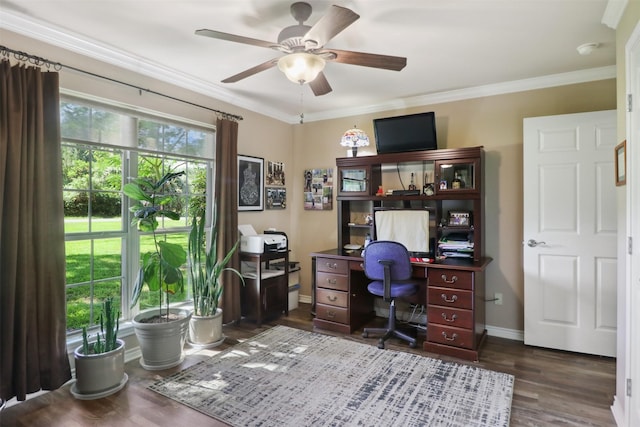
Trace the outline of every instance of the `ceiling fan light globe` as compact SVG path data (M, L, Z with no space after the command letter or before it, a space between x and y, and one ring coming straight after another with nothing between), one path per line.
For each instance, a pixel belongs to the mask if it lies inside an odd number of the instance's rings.
M325 60L320 56L303 52L299 52L283 56L278 61L278 67L286 76L291 82L302 84L312 82L324 68L325 64Z

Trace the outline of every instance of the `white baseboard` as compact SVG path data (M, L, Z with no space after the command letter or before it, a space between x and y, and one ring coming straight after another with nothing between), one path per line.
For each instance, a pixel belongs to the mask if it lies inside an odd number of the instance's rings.
M520 330L516 330L499 327L496 326L486 325L487 335L491 336L524 342L524 331Z
M312 299L311 296L305 295L299 295L299 302L304 303L310 304L312 303Z
M625 411L623 406L622 399L619 399L617 395L614 398L613 406L612 404L611 409L613 415L616 425L621 427L627 425L625 415Z

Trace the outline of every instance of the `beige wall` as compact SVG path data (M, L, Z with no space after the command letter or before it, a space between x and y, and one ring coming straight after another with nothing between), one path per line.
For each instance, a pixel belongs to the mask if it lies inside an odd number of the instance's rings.
M346 150L338 144L342 133L355 124L373 136L372 118L424 111L436 111L439 144L441 149L483 145L486 151L485 179L486 185L486 255L494 258L487 271L487 293L502 292L505 298L502 306L490 306L487 312L487 323L493 326L517 330L523 330L523 280L521 256L522 222L522 120L526 117L572 113L616 108L616 81L611 80L460 101L354 117L291 125L216 100L205 94L199 94L54 47L5 31L0 32L3 45L160 92L213 108L244 116L239 128L239 153L286 163L287 210L239 213L239 224L251 224L259 231L272 227L289 234L293 258L302 263L300 296L311 296L311 252L335 247L337 243L337 211L304 211L302 199L302 174L305 168L335 167L335 157L346 157ZM213 124L215 118L211 112L103 81L64 69L61 73L61 87ZM376 148L370 147L369 154Z
M375 114L294 125L294 177L293 190L295 194L291 204L292 224L296 226L297 252L303 267L301 295L310 295L311 278L309 253L335 247L337 243L337 210L321 212L303 210L299 196L302 191L302 173L304 169L322 167L335 167L335 157L346 157L346 150L338 144L342 133L355 124L373 137L372 118L435 110L439 148L456 148L483 145L486 153L485 175L486 191L485 237L486 241L486 255L494 259L486 273L487 296L500 291L503 295L503 306L489 305L487 312L487 325L516 330L523 330L522 207L522 124L525 117L542 116L612 109L616 108L616 80L608 80L582 84L467 100Z

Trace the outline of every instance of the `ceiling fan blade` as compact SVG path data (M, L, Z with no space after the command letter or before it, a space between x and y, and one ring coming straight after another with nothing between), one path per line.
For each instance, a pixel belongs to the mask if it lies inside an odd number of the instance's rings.
M196 35L204 36L222 40L235 42L245 44L268 48L279 50L283 47L277 43L241 36L231 34L213 30L205 29L195 30Z
M278 59L272 59L268 61L254 67L248 69L237 74L222 80L223 83L233 83L258 73L269 69L273 67L278 63Z
M360 16L349 9L340 6L332 5L328 12L306 33L303 39L306 44L309 44L308 48L312 49L321 47L347 27L357 20Z
M323 72L320 72L316 78L312 81L309 84L315 96L319 96L324 95L332 91L332 89L326 78Z
M335 62L363 66L398 71L402 70L406 66L407 58L402 57L365 53L342 50L330 49L330 50L314 52L319 54L328 53L334 53L336 58L327 57L327 60Z

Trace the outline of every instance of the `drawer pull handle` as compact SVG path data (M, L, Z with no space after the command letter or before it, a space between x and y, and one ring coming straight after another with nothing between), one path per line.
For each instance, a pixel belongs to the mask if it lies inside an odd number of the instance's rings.
M452 318L448 318L446 313L442 312L444 313L441 313L442 318L447 322L455 322L456 318L457 318L457 314L454 314L450 317Z
M328 310L327 313L327 317L331 318L335 318L336 314L334 311Z
M458 279L456 275L452 276L451 280L448 280L446 275L444 274L441 275L442 280L446 283L451 284L455 283Z
M333 269L337 269L337 263L326 263L326 267L329 268Z
M454 341L456 340L458 336L457 333L453 333L451 337L449 337L445 331L442 331L442 336L443 336L445 340L450 341Z
M458 295L451 295L453 296L449 299L448 299L446 294L442 293L444 294L441 294L441 298L446 302L449 303L453 303L458 299L457 296Z
M327 298L329 301L334 302L337 300L337 296L333 295L328 295Z
M335 279L326 279L327 283L332 284L336 284L337 282L337 280Z

